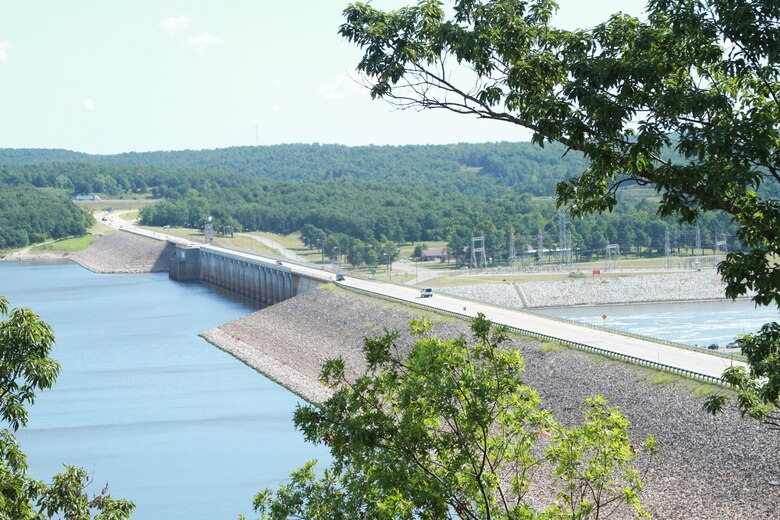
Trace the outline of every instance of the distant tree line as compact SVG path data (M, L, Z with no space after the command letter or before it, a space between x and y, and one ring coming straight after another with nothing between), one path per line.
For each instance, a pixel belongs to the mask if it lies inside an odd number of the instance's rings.
M285 233L314 228L330 240L320 239L323 254L332 256L331 247L359 264L379 264L389 255L386 243L445 241L458 261L465 260L472 235L484 234L489 255L495 263L505 260L509 253L510 229L514 231L516 252L538 247L540 234L544 248L558 247L558 222L552 197L555 184L587 167L579 156L563 156L562 147L535 148L526 143L492 143L439 146L349 147L333 145L287 145L203 151L162 152L97 156L54 150L0 150L0 176L4 185L58 188L74 194L98 193L113 197L147 192L161 201L141 210L142 224L199 227L209 215L215 218L215 229L258 230ZM657 205L651 189L628 186L624 202L615 213L589 217L569 223L573 246L586 257L603 251L607 244L620 244L622 252L654 253L663 252L667 222L656 216ZM701 226L702 244L712 244L716 234L727 237L730 249L734 247L733 227L723 215L708 213ZM679 251L693 244L692 232L672 225L671 246Z
M68 175L75 190L103 192L104 185L99 182L90 190L86 185L102 174L114 178L122 189L136 189L132 180L142 175L147 182L152 171L169 170L232 173L272 180L319 182L341 179L355 179L395 184L416 184L424 177L427 184L460 192L479 193L484 185L488 188L495 182L503 186L516 187L518 192L539 196L552 195L558 181L578 175L587 166L580 155L569 155L562 161L564 149L556 144L542 149L527 143L484 143L480 144L385 146L346 147L341 145L295 144L257 147L237 147L214 150L129 153L115 155L97 156L61 150L0 149L0 164L29 165L39 166L56 163L92 164L92 168L81 167L84 175ZM46 185L51 185L51 174L57 171L57 166L47 173ZM125 172L114 169L114 165L121 165Z

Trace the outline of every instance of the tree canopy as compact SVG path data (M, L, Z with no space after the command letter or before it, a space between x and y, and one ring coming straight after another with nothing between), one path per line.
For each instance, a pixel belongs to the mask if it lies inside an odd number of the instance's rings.
M430 333L430 321L412 319L409 330L416 340L408 351L399 341L399 333L389 333L365 341L366 370L354 378L343 360L337 358L324 364L321 379L335 391L322 406L303 405L296 410L295 423L309 441L328 445L334 461L318 476L313 461L297 471L277 491L263 490L255 498L254 509L272 519L303 518L406 518L519 519L607 518L613 513L641 517L645 513L640 500L642 486L637 457L654 454L654 439L648 438L641 448L631 444L626 417L599 396L585 402L585 421L570 429L556 423L550 412L542 408L538 394L521 380L524 361L519 351L507 345L507 330L494 326L480 314L472 323L473 342L463 337L443 339ZM547 485L555 492L537 494Z
M0 416L6 427L0 428L0 520L36 520L55 517L71 520L120 520L128 518L134 509L133 502L111 498L107 486L100 492L90 497L85 490L90 481L90 475L83 469L66 465L63 473L54 476L50 485L34 479L29 474L26 458L12 432L26 425L28 417L26 406L33 404L36 391L52 388L61 368L49 355L54 343L53 330L29 309L19 308L9 311L8 301L0 296Z
M0 249L22 247L41 241L83 235L93 221L90 215L74 205L65 192L47 189L36 189L28 184L14 185L3 182L0 177Z
M346 7L340 33L365 52L357 67L365 76L371 95L405 108L442 109L531 128L535 144L557 142L582 154L590 162L580 175L557 184L557 199L576 215L615 208L618 188L628 182L653 187L661 196L658 214L693 224L706 212L721 210L730 215L748 252L733 252L718 266L731 298L754 291L757 305L780 305L780 67L780 5L772 0L737 2L726 0L648 0L647 22L619 12L591 29L568 31L551 24L557 5L553 0L455 0L451 18L437 0L423 0L416 5L385 13L361 2ZM744 413L772 422L780 394L780 327L774 322L743 343L750 370L732 369L724 375L741 393L739 404ZM709 401L712 412L723 408L723 396Z

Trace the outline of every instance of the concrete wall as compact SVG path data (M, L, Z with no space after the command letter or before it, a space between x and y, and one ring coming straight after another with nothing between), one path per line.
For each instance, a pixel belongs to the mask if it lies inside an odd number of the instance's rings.
M197 280L211 284L266 305L273 305L319 286L319 281L294 274L288 266L272 264L240 254L235 254L206 247L176 245L175 251L171 258L169 276L175 280Z
M200 260L200 251L198 247L189 247L176 244L169 261L169 278L179 281L185 281L200 280L201 271Z

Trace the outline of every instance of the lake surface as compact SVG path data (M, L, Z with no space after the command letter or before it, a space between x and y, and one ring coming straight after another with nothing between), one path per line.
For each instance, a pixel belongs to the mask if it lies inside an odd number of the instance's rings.
M723 346L733 341L736 335L756 332L764 323L778 319L777 307L757 307L749 300L733 301L603 306L546 309L540 313L590 324L666 340L692 346L706 346L714 343ZM601 319L603 315L607 316L606 320Z
M303 462L316 458L327 463L327 449L306 444L291 423L298 398L196 335L254 310L247 302L231 299L203 285L170 282L166 274L95 275L74 264L48 265L0 263L0 293L8 298L12 307L29 306L53 327L58 341L52 355L63 367L54 389L40 393L30 412L28 427L17 432L34 476L46 481L66 464L83 467L95 477L88 491L96 495L108 481L111 496L132 499L137 507L134 519L235 519L241 512L250 515L253 495L263 487L275 487Z

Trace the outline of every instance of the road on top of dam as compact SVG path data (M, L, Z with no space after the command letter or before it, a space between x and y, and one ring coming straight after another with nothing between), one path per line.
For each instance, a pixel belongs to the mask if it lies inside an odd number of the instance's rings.
M421 298L420 289L345 275L345 280L336 283L342 286L424 306L429 308L471 317L481 313L493 322L557 339L585 345L706 376L719 379L728 366L747 366L744 362L730 358L714 355L706 351L682 348L624 335L604 329L593 328L525 312L476 302L438 293L428 298ZM293 273L324 282L335 282L335 274L312 265L211 245L200 244L176 237L136 227L123 220L117 214L108 214L105 222L112 227L148 237L222 252L233 256L244 257L249 260L278 265L289 269Z

